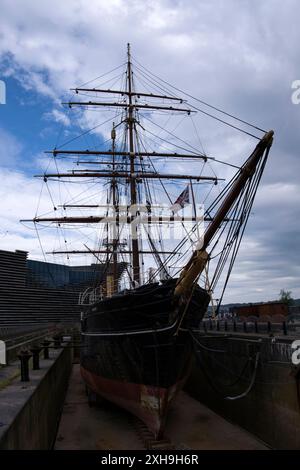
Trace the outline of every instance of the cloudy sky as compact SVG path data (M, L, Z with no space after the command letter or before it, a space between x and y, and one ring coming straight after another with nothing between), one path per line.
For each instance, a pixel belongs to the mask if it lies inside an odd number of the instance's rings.
M136 59L155 73L177 87L226 110L265 129L275 129L275 141L250 219L243 245L224 301L252 301L276 299L281 288L290 289L295 297L300 297L299 277L300 173L299 155L300 143L300 105L291 103L292 82L300 78L300 31L298 25L299 1L255 0L142 0L89 0L55 0L39 2L32 0L1 0L0 33L0 79L6 83L6 105L0 105L0 198L0 249L29 249L32 258L40 258L40 247L35 233L19 224L19 219L35 215L41 183L32 177L44 166L42 152L56 145L59 134L72 136L69 117L60 104L66 91L70 88L98 76L124 62L126 43L130 41ZM235 132L230 133L199 120L197 124L206 153L237 163L237 156L247 157L256 142ZM48 248L52 243L46 234L44 242Z

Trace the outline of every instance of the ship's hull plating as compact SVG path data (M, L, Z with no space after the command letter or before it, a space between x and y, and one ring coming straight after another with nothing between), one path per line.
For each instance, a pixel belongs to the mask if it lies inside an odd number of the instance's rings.
M166 388L158 387L107 379L92 373L81 367L81 374L87 384L95 393L108 400L125 409L137 417L144 422L157 438L163 435L168 409L171 401L177 393L182 387L184 380L177 383L167 389Z
M158 438L162 433L170 403L182 386L188 375L192 356L192 340L188 328L197 326L205 313L209 299L208 293L197 287L187 308L179 330L178 325L183 312L178 312L173 303L173 294L176 280L170 280L161 285L155 284L145 286L94 304L86 313L82 326L82 338L81 369L84 380L94 392L126 409L144 421Z

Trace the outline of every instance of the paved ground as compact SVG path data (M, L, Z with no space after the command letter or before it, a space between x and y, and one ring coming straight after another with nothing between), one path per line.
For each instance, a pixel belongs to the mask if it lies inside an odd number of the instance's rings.
M79 365L75 363L73 370L64 406L55 446L57 450L62 449L107 450L144 449L132 424L132 419L129 414L117 407L107 402L103 402L99 407L89 407L83 383L80 376ZM170 412L165 435L177 446L185 446L194 450L209 449L268 449L260 441L242 429L228 422L183 392L181 391Z
M267 449L265 445L251 434L239 427L230 423L182 391L178 396L172 408L169 413L166 429L166 434L174 444L181 445L185 445L192 449L203 450L244 450Z
M143 449L142 443L139 440L133 427L130 422L132 418L128 413L105 400L102 405L95 407L89 407L85 391L85 387L81 378L78 364L74 364L72 373L68 389L55 445L55 449L62 449L105 450Z
M10 364L10 366L6 366L0 367L0 390L2 390L13 382L16 378L20 376L20 370L19 361L15 361L14 363Z

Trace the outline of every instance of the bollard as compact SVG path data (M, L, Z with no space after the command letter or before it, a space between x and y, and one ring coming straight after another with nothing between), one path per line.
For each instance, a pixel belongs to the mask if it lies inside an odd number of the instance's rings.
M268 331L270 334L271 330L271 322L269 321L267 323Z
M288 334L287 331L287 326L286 321L283 321L283 326L282 324L283 328L283 332L285 336L286 335Z
M225 320L224 327L225 331L228 331L228 327L227 320Z
M29 360L31 357L31 355L28 350L21 350L18 355L17 357L20 359L21 365L21 381L23 382L27 382L30 380L29 377Z
M259 322L255 321L255 332L258 333L258 323Z
M55 335L54 337L53 335L54 345L54 349L57 349L61 347L61 336L59 335Z
M243 329L246 334L247 332L247 324L245 320L243 323Z
M218 319L217 322L217 331L220 331L220 323Z
M38 370L40 369L39 364L39 355L42 349L42 348L37 345L34 345L34 346L30 348L31 354L32 352L33 360L33 370Z
M236 320L234 320L233 325L233 331L236 332L237 331L237 327Z
M49 359L49 346L51 342L48 340L44 340L41 345L44 350L44 359Z

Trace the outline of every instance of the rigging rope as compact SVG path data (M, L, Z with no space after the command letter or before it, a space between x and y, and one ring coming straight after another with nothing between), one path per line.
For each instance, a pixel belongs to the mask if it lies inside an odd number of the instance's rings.
M203 373L211 387L217 395L222 397L224 400L233 401L244 398L250 393L255 383L257 372L260 356L260 352L255 353L255 359L254 366L251 378L248 386L245 391L239 394L232 396L225 395L221 393L219 389L215 384L215 379L211 377L205 368L195 347L195 341L193 343L195 354L196 359ZM241 377L241 373L237 380L234 381L233 384L237 383ZM252 357L249 357L247 364L253 359ZM242 373L247 369L244 365ZM194 335L190 332L193 339L194 339Z
M176 87L159 77L154 74L141 64L135 59L133 60L152 76L161 81L173 89L193 99L210 108L215 110L220 113L232 118L232 119L236 120L253 128L264 133L266 133L267 132L263 129L251 123L229 113L206 102L198 98L197 98L190 94ZM240 132L248 132L241 130L243 129L236 128L242 131ZM230 125L230 124L224 121L224 123ZM253 135L252 135L253 137L257 138L259 138ZM199 111L201 111L200 108ZM213 117L215 116L210 116Z

